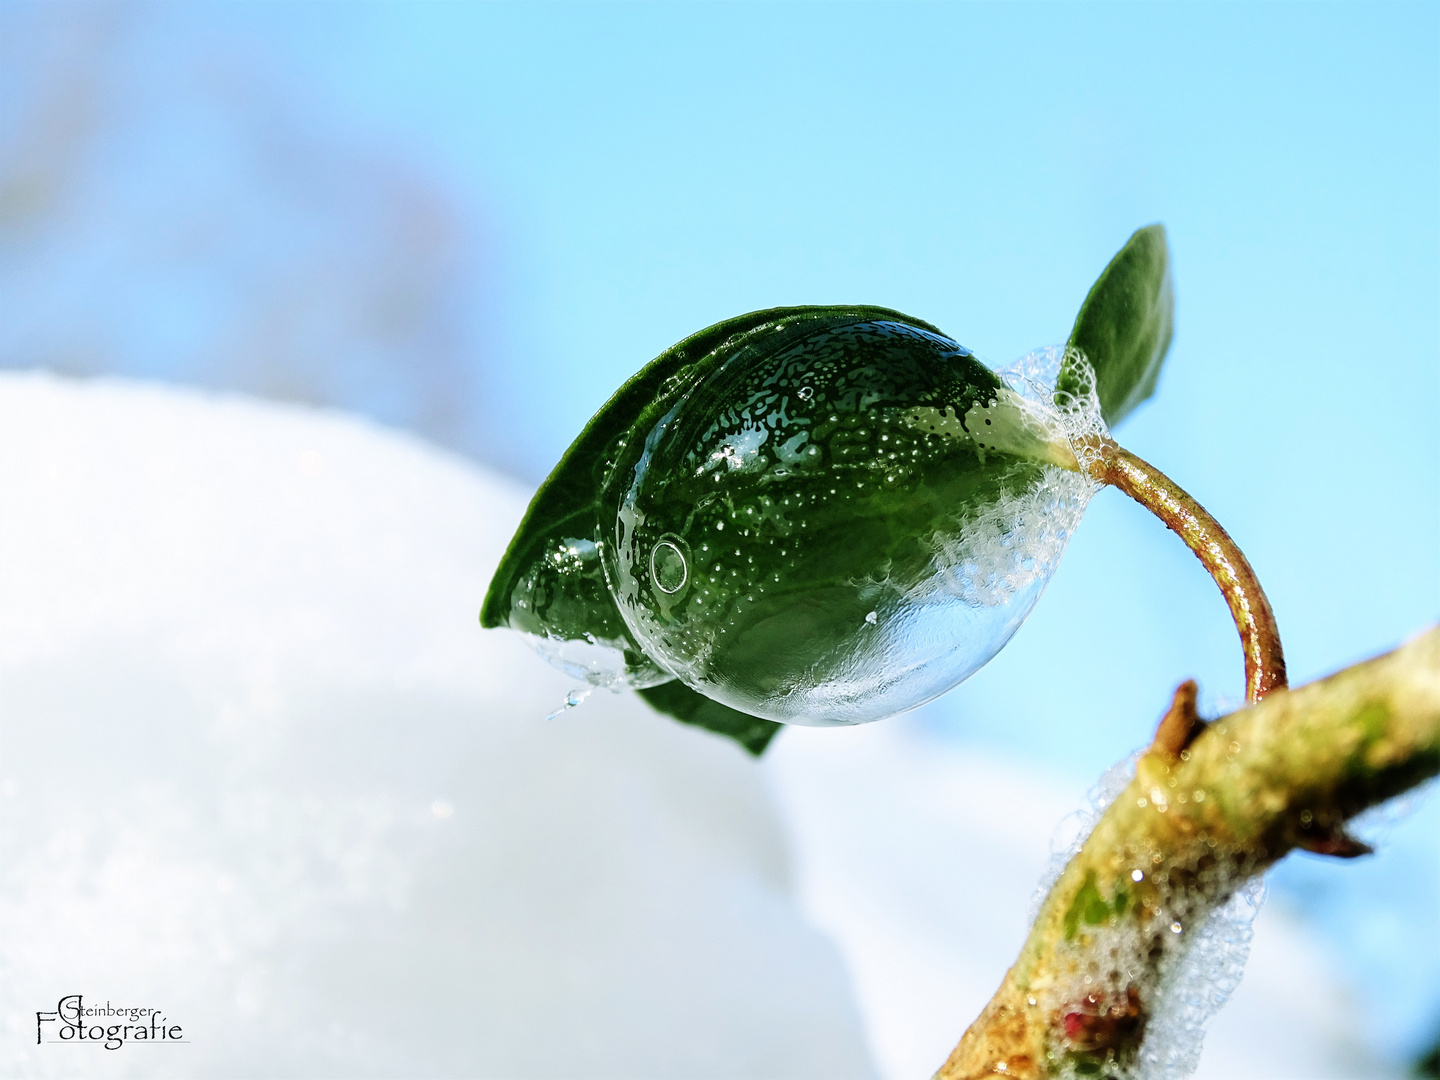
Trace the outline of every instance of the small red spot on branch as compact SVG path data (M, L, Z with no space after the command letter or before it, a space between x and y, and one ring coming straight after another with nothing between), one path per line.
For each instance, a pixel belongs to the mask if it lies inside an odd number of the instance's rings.
M1139 992L1132 984L1119 999L1109 1002L1095 994L1088 995L1068 1012L1063 1015L1063 1026L1066 1037L1076 1050L1088 1052L1120 1049L1139 1040L1144 1025Z

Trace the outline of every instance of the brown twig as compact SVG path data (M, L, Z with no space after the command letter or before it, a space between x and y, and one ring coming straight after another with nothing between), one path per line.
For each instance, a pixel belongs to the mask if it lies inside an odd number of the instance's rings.
M1212 576L1228 604L1241 639L1246 671L1246 700L1253 704L1272 691L1287 686L1285 662L1273 611L1249 562L1221 525L1195 500L1154 467L1108 439L1094 439L1085 446L1085 469L1094 480L1117 488L1150 510L1184 541Z

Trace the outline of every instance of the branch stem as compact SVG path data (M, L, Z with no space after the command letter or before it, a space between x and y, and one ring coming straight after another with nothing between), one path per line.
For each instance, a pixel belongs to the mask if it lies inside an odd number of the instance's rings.
M1346 835L1345 822L1362 810L1426 781L1440 770L1440 632L1439 628L1388 654L1201 726L1193 716L1193 686L1183 684L1150 749L1138 760L1135 777L1110 805L1050 890L1018 958L990 1003L936 1075L936 1080L970 1080L998 1076L1034 1080L1072 1074L1129 1075L1142 1054L1148 1027L1164 1004L1162 988L1197 932L1238 887L1295 848L1342 856L1360 854L1364 847Z
M1095 481L1116 487L1153 513L1191 549L1217 584L1231 612L1241 640L1245 664L1246 700L1253 705L1273 690L1287 687L1285 662L1274 613L1251 565L1223 527L1192 497L1152 465L1108 439L1098 439L1086 445L1086 470Z

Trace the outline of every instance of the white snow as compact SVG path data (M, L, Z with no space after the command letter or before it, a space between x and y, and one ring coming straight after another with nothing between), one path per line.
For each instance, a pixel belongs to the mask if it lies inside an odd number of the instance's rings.
M478 601L527 500L523 490L421 443L340 415L140 384L0 375L0 1075L758 1077L925 1076L938 1065L1013 960L1055 825L1082 793L1025 767L926 743L903 721L845 730L788 730L759 767L725 741L657 717L633 696L603 693L547 722L571 686L512 634L478 629ZM1372 1076L1341 993L1294 922L1266 908L1245 982L1212 1026L1202 1077ZM158 1007L185 1031L182 1045L35 1045L35 1014L74 992L92 1004Z
M551 723L544 720L570 686L511 634L479 630L476 612L488 578L526 503L524 491L416 442L340 416L119 382L0 377L0 699L3 703L0 917L0 1075L360 1076L864 1076L873 1073L846 974L833 944L804 921L791 897L786 847L761 776L739 748L652 715L636 698L605 695ZM188 1045L35 1045L36 1014L73 992L94 1003L158 1007L183 1028Z

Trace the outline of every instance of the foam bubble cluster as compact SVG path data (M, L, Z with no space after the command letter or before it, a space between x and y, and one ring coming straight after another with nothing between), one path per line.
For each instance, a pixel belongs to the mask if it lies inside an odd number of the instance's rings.
M1033 991L1034 1003L1060 1019L1062 1040L1057 1046L1055 1066L1062 1076L1091 1076L1098 1070L1122 1080L1179 1080L1192 1074L1199 1063L1206 1025L1240 983L1264 889L1263 878L1254 874L1254 854L1203 840L1180 855L1140 841L1118 846L1108 861L1119 884L1109 897L1090 871L1066 912L1053 966L1059 975ZM1049 867L1031 906L1032 918L1070 861L1082 851L1105 811L1119 798L1148 799L1132 784L1143 750L1112 767L1090 791L1086 806L1062 823Z
M1048 581L1081 519L1095 485L1081 474L1048 464L1034 483L1022 491L1005 494L934 537L936 574L918 591L917 600L939 588L974 606L997 607L1008 604L1035 584Z
M1043 902L1068 864L1080 851L1102 815L1133 779L1137 764L1144 751L1138 750L1109 768L1087 792L1085 804L1064 818L1057 827L1051 843L1051 856L1028 906L1027 921L1033 923Z
M1155 990L1146 1037L1131 1075L1138 1080L1184 1080L1198 1067L1207 1023L1219 1010L1241 982L1254 931L1254 923L1267 891L1262 875L1246 879L1220 907L1192 914L1188 941L1176 950L1167 971L1163 972Z
M970 603L991 606L1008 603L1034 581L1049 578L1098 486L1083 469L1076 471L1097 441L1108 436L1095 387L1093 370L1080 354L1066 347L1052 346L1034 351L998 373L1011 393L1002 398L1012 425L1032 430L1034 441L1068 449L1075 459L1046 466L1037 482L1028 489L1007 495L963 519L956 530L936 537L937 584ZM1057 394L1055 388L1062 363L1068 359L1075 367L1078 387L1074 392ZM998 411L999 401L988 411Z
M1033 351L998 373L1049 433L1068 444L1083 472L1087 474L1097 444L1109 438L1109 430L1102 415L1093 367L1081 352L1069 346L1048 346ZM1056 391L1060 370L1068 365L1072 390Z

